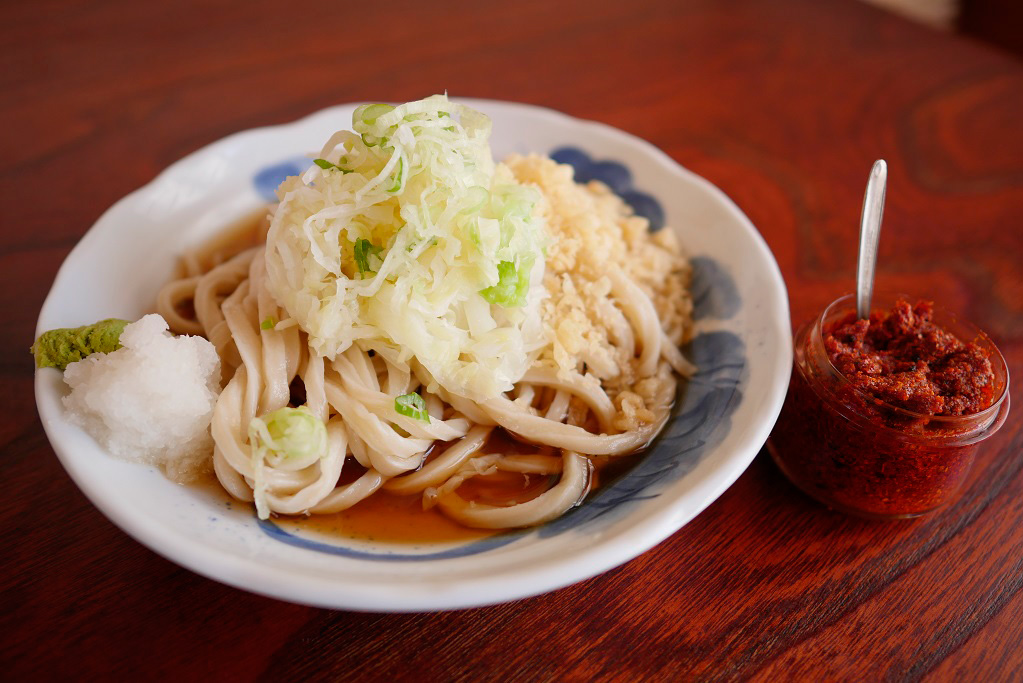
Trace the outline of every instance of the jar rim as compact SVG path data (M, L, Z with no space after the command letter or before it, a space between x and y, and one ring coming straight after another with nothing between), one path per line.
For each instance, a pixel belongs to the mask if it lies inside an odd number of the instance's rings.
M823 354L827 367L843 386L847 386L857 395L894 413L912 420L925 420L939 424L957 425L972 421L976 421L981 429L991 426L988 417L993 420L1009 397L1009 384L1010 380L1008 365L1002 353L986 333L975 325L962 319L944 307L934 305L933 310L943 318L949 319L957 325L969 329L973 337L972 341L983 341L993 366L999 366L995 371L996 377L1000 374L1005 375L1001 393L992 401L991 405L979 412L960 415L937 415L917 412L887 402L859 388L844 374L836 367L827 353ZM811 331L815 340L823 344L822 328L831 315L846 308L855 313L855 294L846 294L831 302L815 320ZM914 298L901 293L874 290L874 302L881 299L894 303L900 300L910 301ZM875 304L871 312L879 309Z

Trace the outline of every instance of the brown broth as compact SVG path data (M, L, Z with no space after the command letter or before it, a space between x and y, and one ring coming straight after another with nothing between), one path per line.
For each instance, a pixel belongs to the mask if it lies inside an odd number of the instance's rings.
M292 533L311 532L339 540L354 540L406 544L469 542L489 537L501 531L468 528L448 518L437 508L423 509L422 494L398 495L382 489L347 510L332 514L312 515L272 515L274 523ZM557 475L525 474L499 471L493 474L471 478L459 486L458 493L463 499L491 505L511 504L525 502L538 496L556 483ZM644 453L644 449L630 455L613 457L601 456L589 458L594 465L588 497L601 487L609 485L628 472ZM497 428L482 449L484 453L502 452L511 455L556 454L556 449L522 442L503 430ZM228 495L212 472L188 484L219 507L252 507L251 503L237 501ZM339 483L343 485L358 479L366 470L350 457L346 462ZM450 444L441 444L429 453L427 461L439 456Z
M204 273L223 262L248 249L264 243L269 226L267 207L261 207L238 219L212 236L190 252L194 257L196 263ZM182 260L179 275L185 276L185 264Z
M423 510L421 495L396 495L386 491L379 491L346 510L332 514L303 517L279 517L274 522L290 531L312 531L322 535L337 538L407 544L442 542L463 542L477 540L493 535L494 531L467 528L448 518L435 508Z
M210 471L206 472L184 484L189 489L198 491L200 496L216 507L229 509L237 505L241 509L251 504L235 500L222 486L211 467Z
M500 532L492 530L468 528L446 517L437 508L423 509L421 494L399 495L381 490L346 510L329 515L283 516L275 518L276 523L290 531L312 531L329 537L404 544L443 542L462 542L482 539ZM557 475L527 474L500 471L489 475L473 477L459 486L458 493L463 499L489 505L522 503L537 497L557 482ZM644 451L624 456L591 458L594 467L589 496L600 486L608 485L632 468ZM496 429L480 452L522 455L557 455L557 450L548 446L538 446L521 441L502 429ZM340 484L348 483L358 478L366 470L350 459L344 466ZM448 444L438 446L426 457L428 461L442 454Z

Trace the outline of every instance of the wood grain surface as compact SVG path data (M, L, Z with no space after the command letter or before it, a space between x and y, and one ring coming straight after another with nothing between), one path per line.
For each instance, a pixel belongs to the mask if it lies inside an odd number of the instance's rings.
M613 571L554 593L499 606L441 614L383 615L326 611L259 597L198 577L135 543L91 506L63 471L44 435L33 403L31 345L37 314L62 259L104 210L182 156L235 131L285 122L343 101L410 100L436 92L534 103L604 122L643 137L723 189L747 213L772 248L787 281L794 321L800 322L852 287L858 218L866 174L874 158L887 158L890 174L878 286L929 296L987 330L1008 358L1018 414L1023 395L1023 66L1003 53L845 0L682 0L353 3L44 1L0 5L0 294L7 332L0 338L2 478L0 501L0 675L8 679L552 681L623 680L1019 680L1023 675L1023 431L1016 416L985 446L970 483L956 505L923 520L893 523L866 522L831 512L795 491L763 453L720 500L659 546Z

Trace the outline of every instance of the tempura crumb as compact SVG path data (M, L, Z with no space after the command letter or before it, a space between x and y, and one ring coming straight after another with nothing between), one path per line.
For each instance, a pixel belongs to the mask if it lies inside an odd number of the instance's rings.
M634 214L631 208L604 184L594 181L582 186L573 181L573 168L537 155L509 157L505 162L519 182L537 185L544 199L539 209L544 216L551 239L546 256L545 287L549 295L542 304L541 313L549 345L539 359L555 363L562 377L575 373L596 375L618 409L613 426L625 432L656 418L650 410L661 378L637 377L635 357L639 343L624 312L612 302L612 283L607 274L617 267L651 299L667 339L678 347L692 335L692 301L689 293L690 267L672 230L664 229L651 235L648 220ZM623 391L630 395L616 400Z

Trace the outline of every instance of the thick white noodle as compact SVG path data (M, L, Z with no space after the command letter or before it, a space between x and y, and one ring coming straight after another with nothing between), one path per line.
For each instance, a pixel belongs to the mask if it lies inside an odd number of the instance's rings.
M385 489L394 493L405 494L421 492L430 487L439 487L452 476L471 458L482 448L492 429L491 427L478 425L468 432L464 439L445 450L443 454L417 471L391 480L385 485Z
M507 507L499 507L464 501L455 490L440 497L437 506L447 515L467 526L482 528L498 529L531 526L555 519L580 501L587 491L592 467L587 459L577 454L565 450L560 481L552 488L530 501Z
M160 292L156 306L176 333L203 334L212 341L221 357L226 384L216 406L211 429L215 443L214 473L230 495L278 514L324 514L344 510L382 489L395 494L418 494L449 517L467 526L494 529L530 526L553 519L578 503L589 490L592 465L587 456L625 455L641 448L652 439L668 417L677 383L669 368L687 376L694 369L662 331L653 302L619 267L608 271L612 292L598 313L621 357L633 359L628 376L644 381L646 405L654 417L623 433L614 428L619 409L600 381L622 375L621 368L590 365L591 375L561 373L549 362L535 362L510 394L480 402L440 386L420 367L400 362L393 348L353 345L330 362L310 351L306 337L269 294L262 246L242 252L203 273L197 273L202 260L193 253L186 271L191 276L173 281ZM300 402L325 424L328 436L325 451L302 460L254 454L247 431L253 418L294 403L293 390L297 380L305 396ZM466 478L485 476L497 470L558 478L548 490L531 500L505 507L484 505L462 499L457 489ZM489 453L486 444L494 427L499 425L523 441L547 448L543 452ZM414 391L424 398L431 420L425 422L395 412L395 397ZM347 484L338 483L348 458L352 466L366 470ZM433 460L426 457L433 447L448 444ZM194 308L194 320L181 312Z

